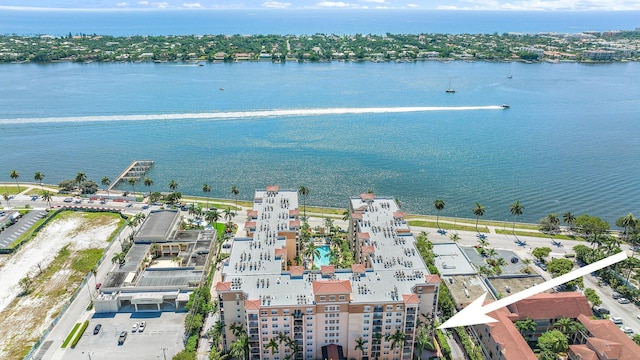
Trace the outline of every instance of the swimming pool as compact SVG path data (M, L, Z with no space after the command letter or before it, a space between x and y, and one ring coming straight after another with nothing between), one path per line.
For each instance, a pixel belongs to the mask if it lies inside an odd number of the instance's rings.
M326 245L325 245L317 247L319 251L320 256L318 257L314 256L314 265L318 268L320 268L320 266L329 265L330 263L330 246Z

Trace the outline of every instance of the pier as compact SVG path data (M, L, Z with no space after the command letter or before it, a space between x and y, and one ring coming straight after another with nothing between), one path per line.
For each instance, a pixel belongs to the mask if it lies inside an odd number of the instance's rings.
M135 160L110 184L107 190L111 190L116 187L119 182L123 181L127 181L131 178L138 180L145 175L148 170L154 165L154 160Z

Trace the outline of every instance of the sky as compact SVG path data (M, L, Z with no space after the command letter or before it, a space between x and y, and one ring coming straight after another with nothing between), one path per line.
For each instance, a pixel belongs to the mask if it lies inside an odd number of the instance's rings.
M323 0L0 0L0 10L51 10L55 9L92 10L111 10L116 9L125 10L180 9L309 9L364 9L379 10L390 9L423 10L477 10L532 11L615 11L640 10L640 0L343 0L339 1Z

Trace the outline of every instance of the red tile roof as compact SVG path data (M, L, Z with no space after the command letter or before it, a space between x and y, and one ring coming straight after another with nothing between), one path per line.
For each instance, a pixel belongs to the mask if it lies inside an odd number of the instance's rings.
M509 310L513 313L512 321L523 320L527 318L536 319L555 319L565 317L576 319L579 315L584 314L589 316L593 315L591 308L586 298L583 294L576 292L561 292L559 293L541 293L525 299L508 306Z
M432 275L429 274L425 275L425 282L429 284L439 284L441 281L438 275Z
M570 345L569 348L569 354L573 354L577 356L579 360L599 360L597 355L596 354L593 350L589 349L587 345Z
M256 222L254 221L248 221L246 222L245 223L245 228L255 228L256 226Z
M279 190L279 186L277 185L273 185L271 186L267 186L266 189L267 192L278 192Z
M361 249L362 253L367 254L371 254L375 253L375 247L371 245L367 245L369 246L362 246Z
M250 210L248 211L247 212L247 216L250 217L254 218L257 217L258 213L258 211L256 210Z
M323 275L334 274L335 272L335 266L333 265L322 265L321 268L321 274Z
M351 268L353 273L357 273L360 274L365 272L365 265L363 264L352 264Z
M363 217L363 213L358 211L351 213L351 217L354 219L362 219Z
M278 248L274 249L274 254L276 258L281 258L284 254L285 256L287 252L285 247L281 247L283 248Z
M353 291L349 280L319 280L312 283L314 295L342 294L349 294Z
M370 201L374 199L375 197L376 196L372 193L365 193L360 195L361 200L368 201Z
M360 239L370 239L370 234L367 232L358 232L357 234L357 238Z
M584 315L580 315L577 320L585 326L585 327L594 338L598 338L601 342L591 341L590 344L594 345L600 345L600 347L592 348L596 351L600 350L604 350L608 347L607 355L614 359L613 355L615 348L614 344L619 344L619 354L617 358L619 360L638 360L640 352L640 347L630 338L619 329L616 324L609 320L593 320L588 316ZM608 346L602 345L608 343Z
M494 342L500 345L502 354L505 360L537 360L537 357L530 348L515 326L509 318L509 312L505 307L489 313L487 315L499 321L496 322L478 326L488 326L490 334Z
M225 282L219 281L221 282L216 283L216 291L229 291L231 288L231 282Z
M397 211L393 213L393 217L397 219L404 218L405 214L405 213L401 211Z
M293 209L289 211L289 215L291 216L295 216L300 214L300 210L298 209Z
M402 295L403 299L403 302L406 304L419 304L420 302L420 301L416 294L404 294Z
M302 276L304 272L304 267L302 266L291 266L289 269L291 276Z
M247 310L259 310L261 306L261 301L259 300L246 300L244 306L246 311Z
M300 226L300 220L298 219L294 220L291 220L289 223L289 227L292 229L301 227Z

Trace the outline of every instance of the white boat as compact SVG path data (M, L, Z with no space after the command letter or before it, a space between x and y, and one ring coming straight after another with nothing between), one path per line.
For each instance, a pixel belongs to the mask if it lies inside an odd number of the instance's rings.
M451 78L449 78L449 88L444 92L449 93L455 93L456 91L451 86Z
M503 104L500 106L504 109L509 109L510 107L510 105L508 104Z

